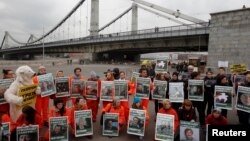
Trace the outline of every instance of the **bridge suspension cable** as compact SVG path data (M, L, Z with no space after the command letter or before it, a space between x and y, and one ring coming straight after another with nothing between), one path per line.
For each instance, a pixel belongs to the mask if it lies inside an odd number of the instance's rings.
M205 21L200 19L198 19L194 17L183 14L178 11L174 11L163 7L161 6L156 5L142 0L131 0L134 1L136 3L149 7L171 15L177 17L175 18L180 18L186 20L197 24L204 23L205 23Z
M170 17L162 14L158 12L152 10L148 8L142 7L144 6L137 5L138 7L144 10L157 15L164 18L172 21L182 25L188 25L185 23Z
M85 1L86 0L80 0L72 10L59 22L56 26L46 33L41 37L36 40L29 43L26 43L18 41L15 39L9 34L6 36L9 36L11 40L12 40L17 43L22 45L33 44L40 41L44 38L51 34L52 33L59 27L73 14Z
M119 15L114 19L99 29L98 32L102 31L103 30L107 27L114 23L115 22L122 17L132 9L132 6L130 7L124 11L124 12Z

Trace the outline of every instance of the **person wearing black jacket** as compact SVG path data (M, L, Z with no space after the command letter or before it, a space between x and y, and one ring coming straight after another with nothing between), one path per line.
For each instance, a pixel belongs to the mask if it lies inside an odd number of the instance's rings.
M216 85L221 86L228 86L232 87L232 83L229 83L231 82L227 79L226 75L218 75L216 81ZM227 118L227 110L226 109L222 109L221 114L225 117ZM233 94L232 95L233 97Z
M250 125L250 113L242 111L237 110L237 113L240 124L245 125ZM246 76L245 81L244 83L240 84L240 86L249 87L250 87L250 70L246 72L245 75Z
M204 78L204 91L205 89L204 94L204 106L205 108L207 104L207 115L211 114L213 106L214 106L214 89L216 81L214 77L213 76L213 72L210 70L209 69L206 73L206 76Z
M205 128L205 112L204 101L192 101L194 108L198 108L197 109L199 116L199 121L202 128ZM200 73L196 72L192 72L191 75L191 79L196 80L200 80ZM188 87L187 89L189 89Z
M182 82L182 81L178 79L178 73L177 72L173 72L172 75L172 77L168 84L167 94L167 98L169 98L169 83L175 83ZM178 110L182 105L182 103L180 103L172 102L172 108L174 108L177 112Z

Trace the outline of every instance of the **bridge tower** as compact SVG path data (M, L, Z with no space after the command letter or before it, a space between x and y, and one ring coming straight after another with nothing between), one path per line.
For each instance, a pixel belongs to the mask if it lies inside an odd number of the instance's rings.
M90 24L90 36L93 36L98 35L99 25L99 0L91 0L91 14L90 21L91 19Z
M133 3L132 8L132 24L131 28L132 26L132 31L137 31L138 29L138 8L137 4Z

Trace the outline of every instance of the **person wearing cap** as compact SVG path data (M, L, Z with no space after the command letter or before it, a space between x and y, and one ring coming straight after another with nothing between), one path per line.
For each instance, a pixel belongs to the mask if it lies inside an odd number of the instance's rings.
M190 99L185 99L178 111L179 120L188 121L190 121L195 122L197 117L196 116L196 112L192 104L192 101L188 100Z
M250 125L250 113L248 112L237 110L238 120L239 118L239 123L243 125ZM244 83L240 84L240 86L249 87L250 87L250 70L248 70L243 74L245 75L245 79ZM247 98L246 96L245 99Z
M138 77L149 78L148 75L148 70L146 68L142 68L139 70L140 76ZM149 100L150 99L142 99L142 105L146 108L148 108ZM151 91L153 90L153 84L151 80L150 83L150 93L151 95Z
M133 102L132 106L131 107L131 108L141 110L145 110L146 112L145 122L145 126L145 128L144 126L145 130L148 125L149 121L149 114L146 108L142 105L141 98L135 96ZM131 126L130 127L141 129L139 128L143 127L139 125L139 120L141 120L137 117L135 117L134 116L133 121L132 123L128 123L126 124ZM140 140L142 140L144 136L139 136Z
M124 110L123 106L121 106L120 102L120 98L117 96L115 96L112 103L107 104L106 107L105 106L102 110L102 113L118 113L119 115L119 131L121 131L123 124L124 126L125 120Z
M48 126L48 109L50 97L49 96L43 97L40 95L42 94L38 95L37 96L35 106L36 111L42 116L42 120L43 120L45 126ZM39 75L43 75L46 74L46 70L45 66L41 66L43 65L39 66L37 75L32 78L33 79L33 83L37 85L39 84L39 81L37 76L39 76Z
M221 109L215 108L217 109L214 109L212 113L207 116L205 121L206 125L227 125L228 123L228 121L226 117L224 117L221 113Z
M174 131L175 137L176 137L178 133L179 123L179 118L177 113L171 106L171 101L168 99L164 99L163 102L163 106L158 112L158 113L172 115L174 116Z
M74 69L74 75L70 76L69 79L69 89L72 90L72 82L75 80L84 80L83 74L82 76L81 73L82 69L78 67ZM72 99L72 103L75 103L76 99L77 98L70 98Z
M88 107L92 110L92 118L93 122L96 122L96 119L98 111L98 107L100 99L101 85L101 80L97 79L97 75L95 71L91 71L90 74L90 79L89 77L88 81L97 81L97 99L88 99L86 100L87 102ZM86 94L91 88L90 87L92 86L86 86L86 91L85 96Z
M141 98L137 97L134 97L133 103L131 107L131 108L136 109L145 110L146 112L146 121L145 125L147 126L149 122L149 113L147 109L143 106L141 102Z

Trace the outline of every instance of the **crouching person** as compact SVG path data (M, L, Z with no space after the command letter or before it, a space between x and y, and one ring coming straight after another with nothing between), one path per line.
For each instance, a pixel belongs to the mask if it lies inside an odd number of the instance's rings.
M71 114L70 109L65 106L63 100L59 98L55 99L54 100L54 105L50 110L49 117L60 117L67 116L68 118L68 124L70 125L72 120L71 119ZM45 134L45 141L49 141L49 129L48 129ZM60 128L62 127L57 127Z
M20 127L32 125L38 125L39 127L39 131L43 131L42 130L43 126L43 121L41 116L33 107L29 106L25 106L22 110L22 113L18 118L16 122L16 127ZM11 140L16 140L16 130L14 130L14 134L11 136ZM39 140L41 141L42 136L40 134L39 136ZM38 132L40 133L42 132Z
M163 106L158 112L158 113L172 115L174 116L174 133L175 141L178 137L179 139L179 118L177 113L171 106L171 101L168 99L164 99L163 102Z
M102 114L109 113L118 113L119 115L119 132L121 132L123 126L125 121L125 117L124 110L123 106L120 105L120 99L119 97L115 97L112 103L107 104L106 107L103 108L102 113Z
M145 124L144 130L146 130L147 125L148 127L149 119L149 114L147 110L142 104L141 98L137 97L134 97L134 100L132 105L132 109L144 110L146 111ZM135 117L134 116L133 121L134 122L130 123L130 127L136 128L140 128L140 125L138 124L140 119ZM140 140L142 140L144 136L139 136Z
M88 110L88 105L87 107L86 101L83 97L80 97L76 98L75 104L73 106L71 110L71 121L72 135L75 136L75 129L76 131L75 126L75 111L86 110ZM91 136L86 136L91 139L92 139L92 134Z

